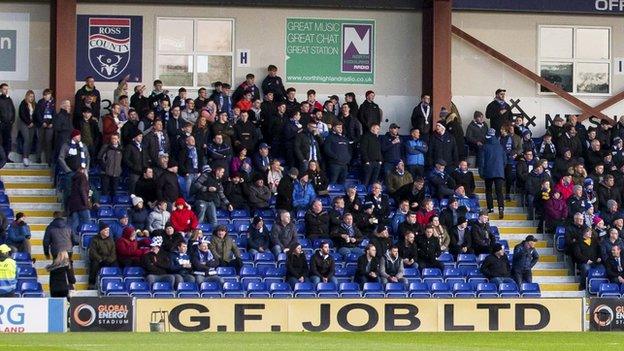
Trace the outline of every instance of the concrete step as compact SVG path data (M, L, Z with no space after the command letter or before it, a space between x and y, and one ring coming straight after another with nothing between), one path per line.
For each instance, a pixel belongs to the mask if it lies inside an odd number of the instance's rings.
M518 206L518 201L510 200L506 200L505 203L505 209L506 209ZM487 204L485 198L480 200L479 199L479 203L480 207L485 208L487 207ZM494 201L494 205L497 206L497 202L495 198Z
M77 290L88 290L88 283L86 282L82 282L75 284L76 291ZM42 284L42 287L45 292L49 292L49 286L46 282L45 284ZM93 295L96 296L98 295Z
M57 196L57 193L55 189L23 189L19 188L17 189L6 189L5 192L9 197L17 196L16 197L26 196L24 197L33 196L37 197L42 196Z
M41 246L37 251L33 246L32 250L31 257L35 259L36 259L37 262L42 261L46 262L45 261L47 260L43 253L43 249ZM74 261L78 261L82 259L82 254L77 252L79 250L75 250L74 254L73 252L72 258Z
M476 191L475 194L480 201L482 201L486 199L485 193L484 190L482 191ZM511 200L512 202L516 202L516 203L520 201L521 197L519 194L510 194Z
M544 255L540 255L538 263L539 262L559 262L559 258L557 256L550 254L542 254Z
M533 282L540 283L540 285L543 284L548 284L569 283L577 283L577 282L574 276L534 276L533 278Z
M43 196L15 196L9 195L9 200L12 206L23 203L26 204L32 203L39 204L58 204L58 199L56 195L50 196L45 195Z
M74 267L74 274L78 276L79 275L87 275L87 269L83 267L84 268L80 268ZM37 273L38 277L49 276L49 275L48 271L44 268L39 268L38 270L37 268Z
M27 167L24 166L23 163L19 162L14 162L16 163L8 163L4 166L3 170L16 169L22 170L41 169L45 169L49 170L51 168L45 163L32 163Z
M55 202L51 203L12 203L11 206L15 212L27 210L30 211L40 210L49 211L62 211L62 204Z
M536 243L535 242L536 248L541 249L549 248L552 253L552 244L549 242L543 240ZM508 240L509 245L510 249L514 250L512 249L517 245L524 241L522 240ZM505 238L501 237L501 239L505 239L506 240Z
M509 241L520 242L524 240L526 238L527 234L516 234L504 233L500 233L501 240L502 239L504 239ZM546 242L550 244L552 244L553 240L553 235L551 234L545 234L540 233L536 234L532 234L535 238L539 240L537 243L538 245L542 242ZM499 232L501 229L503 228L499 228Z
M54 189L54 185L51 180L49 180L45 182L33 182L11 183L7 183L5 180L5 189Z
M579 284L577 283L543 283L545 284L540 284L540 287L541 291L571 291L578 292L579 290Z
M542 291L541 296L544 297L548 297L567 298L581 298L586 297L586 295L585 291L581 290L582 291Z
M541 255L551 255L555 254L555 252L552 247L548 247L544 248L536 248L537 252Z
M46 169L39 169L35 168L33 169L29 168L17 169L10 169L4 168L0 170L0 176L45 176L49 177L52 176L52 170L48 168Z
M37 260L33 266L37 269L39 275L39 270L42 270L42 272L45 272L45 267L53 262L50 260L42 259L44 260ZM74 269L77 270L77 269L86 270L86 262L83 260L74 260L73 263ZM73 259L73 254L72 257Z
M44 231L49 223L53 220L52 216L39 217L33 216L27 218L27 221L31 228L31 231Z
M537 261L539 262L535 265L533 269L535 270L556 269L563 269L567 271L567 267L566 263L562 261L551 262Z
M51 222L53 215L53 213L57 210L53 209L44 210L18 209L14 208L15 213L16 212L22 212L28 217L46 217L50 219Z
M494 225L498 227L499 232L501 235L506 234L520 234L524 235L533 234L537 233L537 228L533 226L518 226L518 222L512 223L507 222L503 223L494 223L498 221L490 221L492 225ZM503 222L505 221L500 221Z
M81 275L75 274L75 276L77 283L88 283L88 276L83 274L84 275ZM49 282L49 275L38 276L38 280L42 285L44 284L48 284Z
M48 175L44 176L32 176L17 175L13 176L2 176L1 178L5 184L11 184L16 183L14 184L31 183L50 183L52 180L51 176Z
M533 268L532 273L534 277L543 276L555 277L562 276L567 276L568 274L568 270L566 269L537 269Z

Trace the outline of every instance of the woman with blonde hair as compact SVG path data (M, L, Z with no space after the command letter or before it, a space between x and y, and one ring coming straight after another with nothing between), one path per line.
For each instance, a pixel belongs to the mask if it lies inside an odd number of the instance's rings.
M281 166L280 161L276 159L271 161L270 167L267 173L267 184L273 194L276 194L279 183L283 176L283 170Z
M450 243L450 236L448 231L446 227L440 223L439 215L435 215L430 218L430 224L434 231L434 237L438 238L440 243L440 247L442 252L448 252Z
M68 297L70 290L74 290L74 285L76 281L71 261L70 260L67 251L60 251L50 265L46 266L46 270L50 273L49 281L50 297Z
M28 90L26 93L24 98L20 104L19 109L18 129L23 139L22 154L24 167L28 167L30 164L29 158L35 133L37 129L34 124L36 103L34 91Z

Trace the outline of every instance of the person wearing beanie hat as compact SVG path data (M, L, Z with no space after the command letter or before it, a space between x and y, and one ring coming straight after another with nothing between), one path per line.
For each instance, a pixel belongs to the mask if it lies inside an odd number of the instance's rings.
M499 218L502 219L504 215L504 203L505 199L503 193L503 186L506 178L505 168L507 159L505 150L503 146L495 136L495 131L492 127L488 131L485 144L483 147L483 163L479 173L485 180L487 208L489 212L493 212L494 205L493 200L493 190L496 194L499 213Z
M392 172L396 167L397 162L401 161L403 150L403 146L401 138L399 134L399 127L396 123L392 123L387 133L380 137L380 145L383 156L383 175L386 176Z
M162 236L154 236L151 241L149 251L141 257L141 266L144 268L147 275L146 280L149 286L152 286L154 282L167 282L173 287L175 283L175 276L169 273L171 262L168 254L161 250L161 246L163 245L163 240Z
M395 197L397 191L402 187L407 184L413 183L413 179L412 174L406 171L404 161L400 159L395 162L394 169L386 175L385 182L387 191L390 196Z
M100 222L98 234L93 237L89 245L88 251L90 268L89 266L89 286L92 290L95 286L97 275L99 271L102 267L109 267L118 266L116 250L114 241L110 234L109 225L104 222Z
M369 243L374 245L376 249L376 255L378 259L381 259L392 245L392 238L390 237L388 227L380 223L375 230L373 235L369 238Z
M76 172L81 167L88 170L90 165L90 156L88 148L81 140L81 134L79 130L74 129L70 134L70 138L66 141L60 147L58 155L58 162L63 172L68 173ZM69 185L70 176L66 176L66 184Z
M253 209L264 209L269 208L270 204L269 203L272 195L271 191L268 186L264 185L264 175L257 173L253 177L253 182L248 188L248 198L249 206Z
M441 159L446 161L447 164L454 167L458 164L459 159L457 145L454 137L451 136L447 131L445 126L442 122L438 122L435 127L435 133L432 134L429 141L428 160L428 165L433 165L434 161Z
M483 275L489 279L489 281L498 285L502 283L516 283L512 278L511 271L511 265L504 248L501 244L497 243L492 246L492 250L490 255L488 255L482 263L480 269Z
M449 235L451 240L449 247L449 252L454 255L456 259L459 254L472 253L472 249L470 243L469 237L468 222L465 216L460 216L457 220L457 225L450 227Z
M490 120L490 125L498 134L504 122L512 121L512 113L510 105L505 101L506 94L506 90L502 89L496 89L495 96L494 100L487 105L485 115L488 120Z
M254 255L261 252L270 252L271 244L271 234L266 226L262 217L256 215L253 219L249 228L249 237L247 249L250 254Z

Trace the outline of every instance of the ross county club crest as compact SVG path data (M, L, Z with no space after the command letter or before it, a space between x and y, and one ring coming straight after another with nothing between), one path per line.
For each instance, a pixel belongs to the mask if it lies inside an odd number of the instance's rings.
M108 79L112 79L120 75L125 69L130 61L131 29L131 20L128 18L89 18L88 56L90 64L97 73L104 78Z

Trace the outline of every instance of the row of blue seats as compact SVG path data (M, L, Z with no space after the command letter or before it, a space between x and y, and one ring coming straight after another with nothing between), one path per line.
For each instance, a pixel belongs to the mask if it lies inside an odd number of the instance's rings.
M537 283L523 283L520 288L514 283L501 283L498 287L492 283L479 283L475 284L458 282L451 285L441 282L436 282L429 284L418 282L411 283L407 286L402 283L388 283L384 286L379 283L365 283L361 290L359 284L348 282L337 285L333 283L319 283L315 286L311 283L305 282L296 284L293 290L288 283L278 282L267 284L263 282L250 282L245 285L237 282L225 282L222 287L218 282L205 282L198 286L194 283L179 283L175 291L169 283L157 282L150 287L146 282L134 281L125 284L120 282L108 282L104 293L108 296L120 296L182 298L196 297L213 298L242 298L246 297L257 298L313 298L317 297L330 298L429 298L477 297L481 298L516 297L541 297L541 292Z
M18 280L17 286L16 295L22 297L44 297L43 289L40 283L35 280L29 279L27 280Z
M624 284L608 283L600 283L597 293L598 297L613 297L617 298L624 297Z

